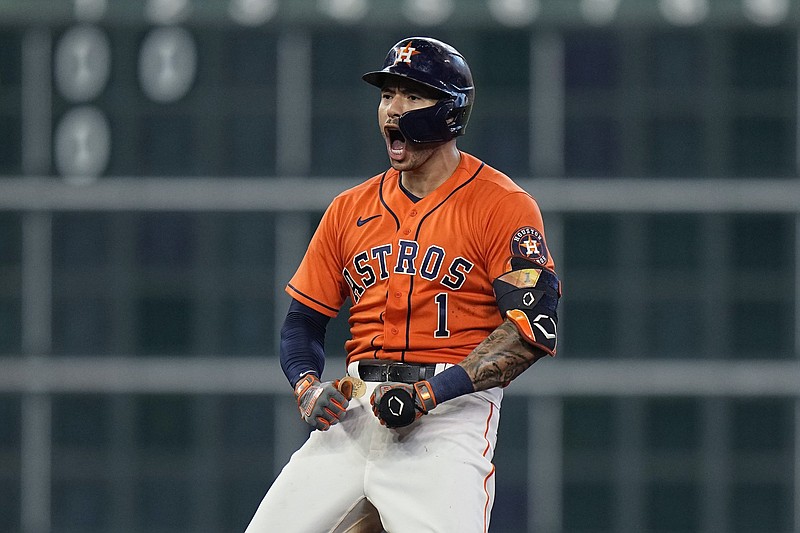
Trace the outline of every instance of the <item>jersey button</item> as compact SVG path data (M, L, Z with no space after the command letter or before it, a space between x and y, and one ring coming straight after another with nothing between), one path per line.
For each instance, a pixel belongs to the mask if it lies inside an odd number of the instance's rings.
M398 291L399 292L395 292L394 295L396 298L400 298L402 297L402 293Z
M411 232L411 230L409 229L405 229L403 232L404 235L409 235Z
M392 328L391 331L392 334L394 335L398 334L399 330L396 328Z
M411 210L409 214L411 215L409 216L413 216L412 217L417 215L418 214L417 210Z

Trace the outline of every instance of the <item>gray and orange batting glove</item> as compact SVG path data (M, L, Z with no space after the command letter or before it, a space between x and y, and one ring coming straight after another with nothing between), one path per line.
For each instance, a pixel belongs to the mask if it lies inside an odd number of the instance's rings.
M437 406L437 402L428 381L423 380L412 384L389 382L382 383L377 386L370 398L373 412L382 425L392 428L398 428L407 426Z
M344 393L339 390L337 381L320 382L315 375L307 374L296 383L294 391L301 416L304 421L318 430L324 431L339 422L346 412L352 392L352 388Z

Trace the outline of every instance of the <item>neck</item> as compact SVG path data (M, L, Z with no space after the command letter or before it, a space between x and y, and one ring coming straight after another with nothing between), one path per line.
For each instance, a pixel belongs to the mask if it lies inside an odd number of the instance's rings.
M431 157L427 159L423 165L411 170L405 170L401 172L401 181L405 189L421 199L434 191L452 175L460 163L461 155L456 146L455 141L451 141L436 150Z

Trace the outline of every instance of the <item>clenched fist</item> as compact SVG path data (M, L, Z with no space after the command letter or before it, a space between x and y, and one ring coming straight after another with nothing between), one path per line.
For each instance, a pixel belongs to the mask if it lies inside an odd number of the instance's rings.
M373 412L382 424L390 428L397 428L407 426L423 415L427 413L437 405L428 382L423 380L413 384L386 382L378 385L370 398Z
M310 425L321 431L325 431L338 422L346 412L352 392L352 386L344 394L338 388L339 381L320 382L318 378L311 374L307 374L295 385L295 394L301 417Z

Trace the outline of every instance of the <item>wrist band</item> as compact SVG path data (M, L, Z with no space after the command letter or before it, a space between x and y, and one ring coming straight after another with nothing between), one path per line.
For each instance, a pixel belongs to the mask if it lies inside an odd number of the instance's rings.
M454 365L427 380L436 399L437 404L462 395L475 392L474 386L470 378L464 369L458 365Z

